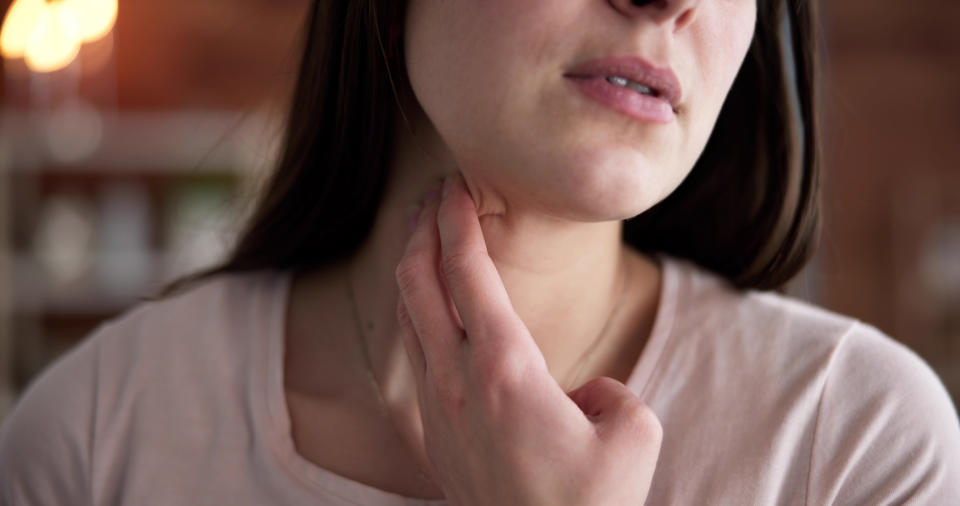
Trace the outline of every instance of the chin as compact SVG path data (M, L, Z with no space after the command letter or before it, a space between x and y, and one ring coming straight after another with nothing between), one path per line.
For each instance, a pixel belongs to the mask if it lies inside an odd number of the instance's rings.
M567 177L558 178L566 188L557 188L557 193L565 202L561 205L567 209L566 217L583 221L607 221L628 219L640 214L660 202L679 186L687 171L672 169L669 164L655 163L641 153L627 152L576 154L571 155L566 159L575 162L562 168Z
M669 192L653 184L635 179L618 178L605 181L594 181L592 185L577 185L572 178L569 185L555 186L539 199L548 214L565 219L583 222L617 221L631 218L649 209L666 197Z

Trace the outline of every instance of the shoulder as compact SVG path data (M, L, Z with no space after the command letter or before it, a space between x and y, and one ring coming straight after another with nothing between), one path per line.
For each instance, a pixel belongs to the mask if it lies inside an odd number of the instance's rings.
M173 295L160 299L145 301L111 321L109 330L91 337L99 341L105 365L112 367L122 365L145 369L159 368L171 373L171 368L176 369L194 366L196 361L209 362L210 356L231 357L245 350L246 338L272 329L277 305L282 303L282 295L278 289L283 287L283 274L275 271L254 271L246 273L218 275L201 281Z
M252 308L261 306L277 295L275 290L284 279L284 273L277 271L261 270L252 272L219 274L193 283L167 297L145 300L111 321L114 327L133 329L141 328L145 330L158 329L155 325L144 327L144 324L161 322L164 330L183 328L195 329L199 326L219 324L225 320L236 320L236 316Z
M134 419L150 423L156 418L141 415L179 412L174 407L189 396L210 400L209 391L221 387L226 379L242 371L251 334L259 336L257 325L268 326L277 322L266 321L275 311L271 305L279 303L276 290L284 279L278 272L258 272L217 276L201 282L171 297L143 302L100 326L79 344L46 368L27 388L0 430L0 503L74 504L91 495L90 482L99 452L105 440L118 441L127 436Z
M139 409L158 410L177 402L186 402L188 397L199 399L214 398L228 386L241 385L250 367L263 353L265 341L279 331L283 293L286 277L279 271L254 271L218 275L198 282L169 297L144 302L109 322L109 326L90 337L99 347L98 381L100 410L111 414L126 409L124 402L134 402Z
M28 387L0 429L0 504L89 504L91 500L90 477L90 453L92 446L91 429L95 423L96 375L98 348L95 341L89 339L59 359ZM106 331L106 327L100 327L99 333Z
M947 476L960 476L960 423L949 395L934 371L915 353L871 325L777 293L736 290L719 277L692 264L674 260L678 298L677 319L673 332L675 362L694 364L683 372L692 375L690 390L702 389L728 404L722 409L753 414L741 422L750 427L751 439L785 440L784 434L794 429L793 443L809 448L808 504L899 503L912 498L927 503L948 503L960 496L959 482L947 480Z
M869 324L778 293L735 289L719 277L691 264L681 264L678 268L679 298L677 324L684 332L674 330L674 334L694 336L697 345L720 355L749 359L750 369L782 376L788 371L802 369L814 374L825 396L856 396L860 401L870 394L909 399L913 402L933 402L953 411L945 388L931 368L913 351ZM922 390L926 395L913 395Z
M734 359L747 361L752 367L742 372L767 372L777 375L800 366L827 368L832 354L848 335L860 331L862 324L854 319L796 299L773 292L737 289L721 277L685 260L669 259L676 308L672 334L680 339L678 346L695 341L698 349L711 351L703 359Z
M810 500L816 503L899 503L911 501L927 504L946 504L960 500L960 483L955 480L960 474L960 423L948 393L934 371L917 354L870 326L861 324L844 338L833 354L829 373L822 391L817 415L815 437L811 455Z

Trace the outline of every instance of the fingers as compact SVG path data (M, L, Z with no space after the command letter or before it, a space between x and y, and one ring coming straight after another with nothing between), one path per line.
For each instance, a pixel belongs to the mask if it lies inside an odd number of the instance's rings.
M404 336L404 342L409 344L408 352L415 356L418 350L413 341L417 342L424 358L423 371L431 369L438 378L445 378L455 369L459 357L463 333L449 309L448 297L438 270L440 246L436 222L439 195L438 191L428 195L416 227L409 241L407 249L396 270L396 277L400 296L398 314Z
M397 318L400 328L400 332L402 341L413 370L418 386L422 386L422 382L426 368L424 353L413 325L402 298L398 298L397 305Z
M530 335L514 310L499 274L487 250L474 203L461 177L455 176L446 180L437 218L441 246L441 268L446 284L471 344L481 344L508 336Z
M662 427L654 412L640 400L638 396L621 382L609 377L597 377L568 394L586 416L596 423L598 434L605 439L620 436L635 437L639 434L645 440L658 446L662 438Z

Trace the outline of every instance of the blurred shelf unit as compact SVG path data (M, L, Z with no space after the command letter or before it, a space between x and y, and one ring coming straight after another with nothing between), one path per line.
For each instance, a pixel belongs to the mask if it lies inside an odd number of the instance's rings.
M6 109L0 115L0 173L4 173L8 190L7 208L10 241L7 254L13 271L10 286L15 380L26 381L64 348L82 339L100 322L155 294L166 282L209 265L222 258L233 239L256 182L272 162L279 131L268 116L222 111L136 112L104 113L81 105L73 110L26 112Z
M102 314L118 311L173 277L216 261L227 247L236 224L240 178L234 173L159 174L105 174L90 170L69 172L51 171L14 175L11 179L13 210L14 309L36 312L68 312L78 308L102 308Z
M0 167L14 172L86 170L92 168L98 173L109 175L133 173L217 173L246 174L268 166L272 160L279 133L276 118L268 113L200 110L122 112L102 111L86 103L78 101L65 103L51 110L5 108L0 113Z

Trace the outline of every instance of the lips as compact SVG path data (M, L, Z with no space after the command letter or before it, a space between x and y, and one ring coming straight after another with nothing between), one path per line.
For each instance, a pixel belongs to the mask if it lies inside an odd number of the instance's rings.
M610 82L612 78L623 78L651 89L652 93L646 96L666 102L674 112L681 101L682 91L679 81L673 72L668 68L658 68L643 59L635 57L618 57L592 60L577 66L563 75L572 79L602 79ZM635 90L637 86L632 86L631 92L641 94ZM613 79L614 83L620 80Z

